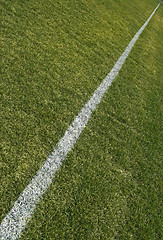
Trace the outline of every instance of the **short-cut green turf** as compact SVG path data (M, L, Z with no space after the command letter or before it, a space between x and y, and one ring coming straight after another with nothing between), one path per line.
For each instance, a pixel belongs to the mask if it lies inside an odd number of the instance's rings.
M2 131L3 139L2 143L1 184L1 196L0 205L2 212L1 219L6 215L19 195L37 171L78 112L111 68L133 36L146 20L149 15L157 5L157 1L141 1L135 0L111 1L62 1L19 1L2 1L2 78ZM119 75L98 107L68 158L56 175L55 179L40 203L32 220L21 239L152 239L161 239L161 156L162 151L161 124L161 85L163 62L162 41L163 33L161 28L163 11L161 6L136 44Z

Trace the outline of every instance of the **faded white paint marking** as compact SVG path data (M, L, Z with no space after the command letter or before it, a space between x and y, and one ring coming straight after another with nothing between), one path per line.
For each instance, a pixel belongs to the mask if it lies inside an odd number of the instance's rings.
M102 82L90 99L81 110L78 115L74 120L56 146L54 152L48 157L46 161L42 167L21 194L15 203L12 209L6 216L2 222L0 226L0 239L3 240L8 240L6 239L14 240L19 238L22 231L30 219L35 209L37 204L42 196L45 192L51 183L56 171L58 170L62 163L65 159L68 153L74 146L82 131L85 127L92 113L100 102L102 98L110 86L115 77L117 76L121 68L129 54L132 48L142 32L158 8L160 3L155 9L148 19L145 23L135 35L127 47L110 72Z

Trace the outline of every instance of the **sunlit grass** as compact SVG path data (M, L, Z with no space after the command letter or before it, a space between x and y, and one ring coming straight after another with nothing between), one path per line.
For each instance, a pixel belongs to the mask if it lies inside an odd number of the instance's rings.
M97 1L16 1L2 1L3 6L2 23L2 79L2 133L3 139L2 143L1 184L1 199L2 219L12 206L17 197L37 171L78 112L109 71L135 33L139 29L156 6L156 1ZM161 142L161 99L162 55L162 6L158 11L137 43L118 77L100 104L67 160L57 174L52 185L38 206L37 210L22 239L160 239L161 225L160 215L161 207Z

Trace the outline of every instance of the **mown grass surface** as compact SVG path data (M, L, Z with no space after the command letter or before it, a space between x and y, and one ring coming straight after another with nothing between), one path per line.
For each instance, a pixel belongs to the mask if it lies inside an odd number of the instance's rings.
M95 1L46 1L36 2L32 1L3 1L3 12L2 31L3 35L2 56L2 75L3 79L2 88L3 94L2 103L3 139L2 143L1 184L1 199L2 219L12 206L14 202L44 161L73 119L121 54L125 47L153 10L156 5L156 1ZM108 92L87 126L67 160L57 174L52 185L38 206L37 210L22 239L161 239L161 189L161 120L161 98L162 60L163 56L161 43L162 35L162 5L137 43L118 77Z

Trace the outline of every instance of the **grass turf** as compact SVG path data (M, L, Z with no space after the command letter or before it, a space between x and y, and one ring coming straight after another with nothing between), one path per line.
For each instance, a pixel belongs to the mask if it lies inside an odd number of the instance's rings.
M3 39L2 51L3 63L2 73L3 79L2 88L3 92L2 105L3 129L1 176L1 199L2 219L9 210L16 199L49 154L83 104L87 101L94 90L109 71L135 33L142 25L156 5L156 1L134 1L130 3L126 1L65 1L44 1L40 2L10 1L10 5L3 1L3 23L2 27ZM136 45L120 74L93 116L74 149L57 174L52 185L38 206L36 213L22 239L148 239L161 239L161 222L160 218L161 200L160 192L161 174L161 145L162 141L160 132L161 106L162 47L161 42L162 5Z

